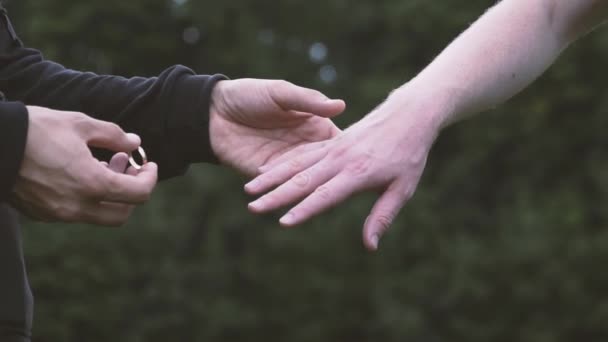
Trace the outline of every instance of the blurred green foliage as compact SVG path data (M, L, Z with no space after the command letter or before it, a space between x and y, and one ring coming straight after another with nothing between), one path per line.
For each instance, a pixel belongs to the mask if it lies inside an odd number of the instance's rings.
M301 228L290 231L279 230L276 216L254 217L246 211L247 198L242 192L243 178L216 166L194 166L187 176L161 184L152 201L138 211L128 226L120 229L26 223L23 232L31 280L36 296L35 341L469 341L608 341L608 279L602 266L608 263L608 157L604 155L608 142L608 93L602 68L608 52L608 34L597 33L574 45L545 76L518 98L492 112L446 130L436 144L418 193L405 209L375 256L364 252L360 240L362 224L375 196L364 194ZM495 1L348 0L239 0L229 1L159 0L15 0L7 2L17 28L27 45L41 49L48 57L72 68L125 75L153 76L172 64L182 63L202 73L224 73L232 77L283 78L348 100L349 110L338 122L343 128L365 115L394 88L407 81Z

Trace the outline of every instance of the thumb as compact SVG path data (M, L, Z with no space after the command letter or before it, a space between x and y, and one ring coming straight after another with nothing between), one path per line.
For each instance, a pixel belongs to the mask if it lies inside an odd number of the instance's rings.
M89 122L86 126L85 132L81 132L84 136L89 146L105 149L115 152L131 152L137 149L141 145L141 141L140 137L132 133L125 133L117 124L89 118Z
M309 113L319 116L330 118L340 114L345 110L346 106L345 102L341 100L330 99L320 92L312 89L300 87L286 81L270 82L269 93L274 102L284 110L289 111L293 111Z

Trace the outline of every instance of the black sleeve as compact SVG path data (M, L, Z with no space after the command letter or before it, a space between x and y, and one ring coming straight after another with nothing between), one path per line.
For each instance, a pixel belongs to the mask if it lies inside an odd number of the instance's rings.
M148 78L136 77L129 79L117 76L101 76L93 73L70 70L56 63L45 60L39 51L23 47L4 11L0 31L0 88L11 101L20 101L28 105L35 105L59 110L78 111L99 119L117 123L126 131L140 134L144 148L151 159L159 164L160 178L166 178L183 174L191 163L215 161L209 142L208 119L212 90L217 82L226 78L222 75L205 76L196 74L184 66L174 66L164 71L157 77Z
M21 103L15 102L2 102L0 105L0 203L7 200L17 176L22 160L27 136L28 124L28 113L25 106Z

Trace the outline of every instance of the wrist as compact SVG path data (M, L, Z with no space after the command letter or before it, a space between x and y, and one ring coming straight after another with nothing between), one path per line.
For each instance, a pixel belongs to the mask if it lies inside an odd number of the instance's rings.
M444 90L416 85L413 81L393 91L386 100L384 105L395 109L391 110L398 112L402 115L412 116L413 118L438 134L443 129L451 124L457 116L455 102L456 97L455 91Z
M210 115L221 115L221 113L225 112L226 100L226 85L231 81L223 80L216 83L211 93L210 102Z
M217 82L211 94L210 100L209 119L209 138L211 150L215 158L221 162L221 158L223 147L222 143L225 139L224 132L226 124L227 124L224 116L226 112L226 89L231 81L227 80Z

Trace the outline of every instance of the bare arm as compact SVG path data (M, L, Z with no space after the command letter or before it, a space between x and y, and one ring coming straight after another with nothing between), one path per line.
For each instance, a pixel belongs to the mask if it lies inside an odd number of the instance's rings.
M421 95L421 99L432 97L437 106L434 110L442 126L459 119L466 115L489 109L504 102L525 88L544 72L570 43L602 23L608 12L608 0L505 0L489 10L476 22L443 51L432 63L410 82L395 92L387 102L399 103L412 97L412 92Z
M504 0L485 13L482 17L448 46L436 59L415 78L392 93L387 100L369 115L329 142L310 146L291 152L262 169L262 174L245 187L250 194L259 194L278 187L251 204L250 209L255 212L267 212L305 197L280 220L284 226L294 226L343 201L355 193L368 190L381 190L382 194L365 222L363 236L365 245L372 250L376 249L380 238L415 191L425 166L429 151L441 128L467 115L491 108L509 99L532 82L548 68L569 44L601 23L608 13L608 0Z

